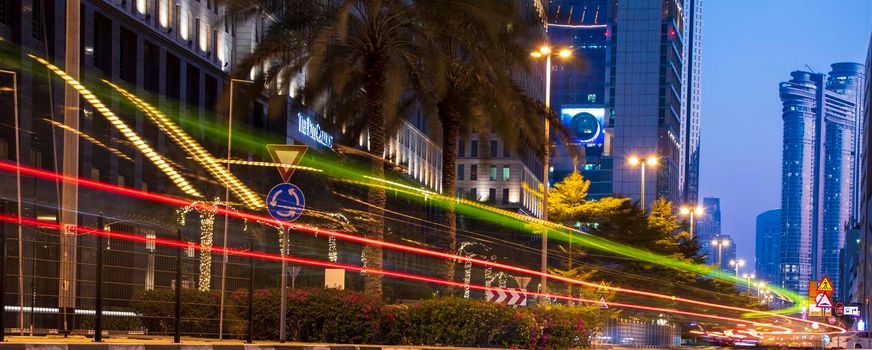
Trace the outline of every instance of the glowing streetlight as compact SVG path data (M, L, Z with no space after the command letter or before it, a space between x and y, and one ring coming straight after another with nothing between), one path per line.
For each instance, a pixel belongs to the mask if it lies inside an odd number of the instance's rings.
M543 165L544 165L543 179L544 187L542 202L542 212L541 216L542 220L548 220L548 201L549 179L550 166L549 162L550 158L550 126L548 118L545 118L544 125L544 134L545 148ZM547 45L543 45L538 51L531 52L531 57L536 58L545 57L545 107L550 110L551 80L551 59L553 51L551 47ZM545 230L542 235L541 262L541 269L543 274L547 274L547 251L548 239L547 230ZM567 48L563 48L559 50L558 56L562 58L567 58L571 56L571 50ZM541 284L542 292L547 294L547 280L543 275ZM546 303L548 298L542 298L543 304Z
M740 266L744 266L745 262L742 258L737 260L730 260L730 266L734 266L737 283L737 289L739 285L740 284L739 273L739 268Z
M729 241L725 239L721 239L721 240L716 239L712 241L712 245L718 247L718 257L717 268L720 269L722 265L722 248L727 246L729 245Z
M681 207L679 213L684 216L689 216L689 234L691 239L693 239L693 232L694 228L695 216L699 216L703 214L703 208L701 207L690 208L685 206L686 207Z
M750 296L752 285L751 279L752 279L756 278L755 274L749 274L745 273L744 275L743 273L743 278L745 278L747 282L747 287L748 287L747 291Z
M641 208L644 212L645 208L645 172L646 166L653 166L657 165L658 161L656 157L650 156L645 159L641 159L636 156L632 156L628 158L628 163L633 166L640 165L641 175L641 196L640 198Z

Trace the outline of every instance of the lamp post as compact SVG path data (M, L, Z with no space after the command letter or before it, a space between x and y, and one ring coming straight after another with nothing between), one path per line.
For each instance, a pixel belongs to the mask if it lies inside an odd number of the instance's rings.
M717 268L721 270L722 264L722 248L729 245L729 241L724 239L720 240L716 239L712 241L712 245L714 245L718 247L718 251Z
M679 213L684 216L689 215L689 235L692 240L694 236L694 228L695 216L699 216L703 214L703 208L701 207L689 208L691 207L681 207Z
M656 166L658 162L657 158L654 156L650 156L644 159L635 156L631 156L628 161L630 165L635 166L640 164L641 176L641 194L640 198L641 208L644 213L645 207L645 172L646 166Z
M761 299L761 296L763 296L765 291L766 286L765 282L761 282L763 281L757 283L757 295L758 299Z
M751 279L756 278L755 274L749 274L745 273L747 274L743 274L743 278L745 278L747 282L747 291L750 296L751 293L751 288L752 286Z
M554 52L550 46L544 45L537 51L530 52L533 58L540 58L545 57L545 106L549 114L550 112L551 74L551 58L555 53L562 58L567 58L572 55L571 50L565 48L558 51ZM543 221L548 221L548 199L550 163L550 123L547 116L544 121L544 140L545 147L544 152L543 171L543 185L542 213L541 217ZM541 291L546 295L543 299L542 305L547 304L547 278L543 276L547 273L547 265L548 233L546 227L542 233L541 258L541 271L543 274L541 285Z
M227 172L230 173L231 162L232 132L233 109L234 83L253 83L252 80L233 79L230 79L229 96L228 126L227 151ZM228 259L228 254L226 248L223 254L220 293L219 320L219 340L223 338L223 327L224 305L225 296L226 274ZM225 210L223 240L223 247L227 248L229 212ZM225 183L225 199L224 203L225 209L229 209L229 196L230 194L229 183Z
M737 260L730 260L730 265L734 267L737 286L737 290L738 290L740 285L739 272L739 267L744 265L745 261L743 259L739 259Z
M21 221L22 215L21 182L21 168L20 135L19 116L18 95L17 72L8 70L0 70L0 74L7 74L12 76L12 81L13 85L11 89L13 93L14 125L14 130L16 169L16 185L17 207L17 215L18 219L17 226L18 261L22 262L23 240L23 231ZM18 290L22 292L24 284L22 264L18 264ZM24 336L24 317L23 308L19 307L19 324L20 334ZM23 293L19 293L19 306L24 305L24 297ZM6 87L1 87L0 91L8 91Z

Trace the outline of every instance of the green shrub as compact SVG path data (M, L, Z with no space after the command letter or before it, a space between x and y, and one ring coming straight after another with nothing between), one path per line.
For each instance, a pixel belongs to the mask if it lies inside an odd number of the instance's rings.
M139 317L115 316L106 316L105 311L132 311L132 309L124 308L109 308L108 310L104 310L104 316L102 318L102 327L104 331L120 331L124 332L135 331L140 331L144 328ZM92 315L77 315L78 323L78 327L83 330L94 330L95 324L96 316Z
M566 349L591 347L591 338L600 328L608 315L604 310L600 310L597 306L583 305L568 306L562 305L551 305L544 309L540 308L531 310L535 321L531 330L532 336L530 343L530 349Z
M202 291L187 289L183 289L181 295L181 332L188 335L204 337L213 336L218 333L220 312L220 294L207 291ZM134 297L133 306L134 311L142 317L142 323L150 333L159 333L167 334L175 331L175 291L171 289L156 289L154 290L138 292ZM224 334L242 334L244 325L240 320L237 309L229 297L225 301L224 324Z
M382 339L382 324L385 318L382 301L356 292L331 289L296 289L290 291L288 297L288 334L292 340L306 342L356 343L379 343Z
M529 342L533 321L529 312L522 308L513 308L480 300L474 300L450 297L427 300L419 305L413 306L396 314L395 328L391 334L398 342L415 345L526 347Z

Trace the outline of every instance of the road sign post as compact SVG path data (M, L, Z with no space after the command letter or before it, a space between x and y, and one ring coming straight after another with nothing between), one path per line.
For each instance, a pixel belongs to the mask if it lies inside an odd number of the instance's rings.
M267 149L271 156L284 182L273 187L268 194L266 202L268 213L282 226L281 249L281 269L280 316L280 332L279 339L282 344L286 341L287 279L287 262L284 257L288 252L288 228L283 225L298 219L302 214L305 204L305 199L301 190L295 185L288 183L297 165L309 147L304 145L266 145Z

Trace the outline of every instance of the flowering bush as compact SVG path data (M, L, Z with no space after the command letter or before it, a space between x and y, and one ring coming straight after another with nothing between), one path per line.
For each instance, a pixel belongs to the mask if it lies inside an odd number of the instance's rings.
M213 336L218 333L219 327L220 297L219 293L207 292L188 289L183 289L181 295L181 330L183 334L198 336ZM148 291L141 291L134 295L133 310L140 315L143 325L150 333L167 334L174 332L175 302L175 291L171 289L157 289ZM242 335L244 331L244 324L241 320L236 305L230 300L226 300L224 318L224 330L226 334Z

